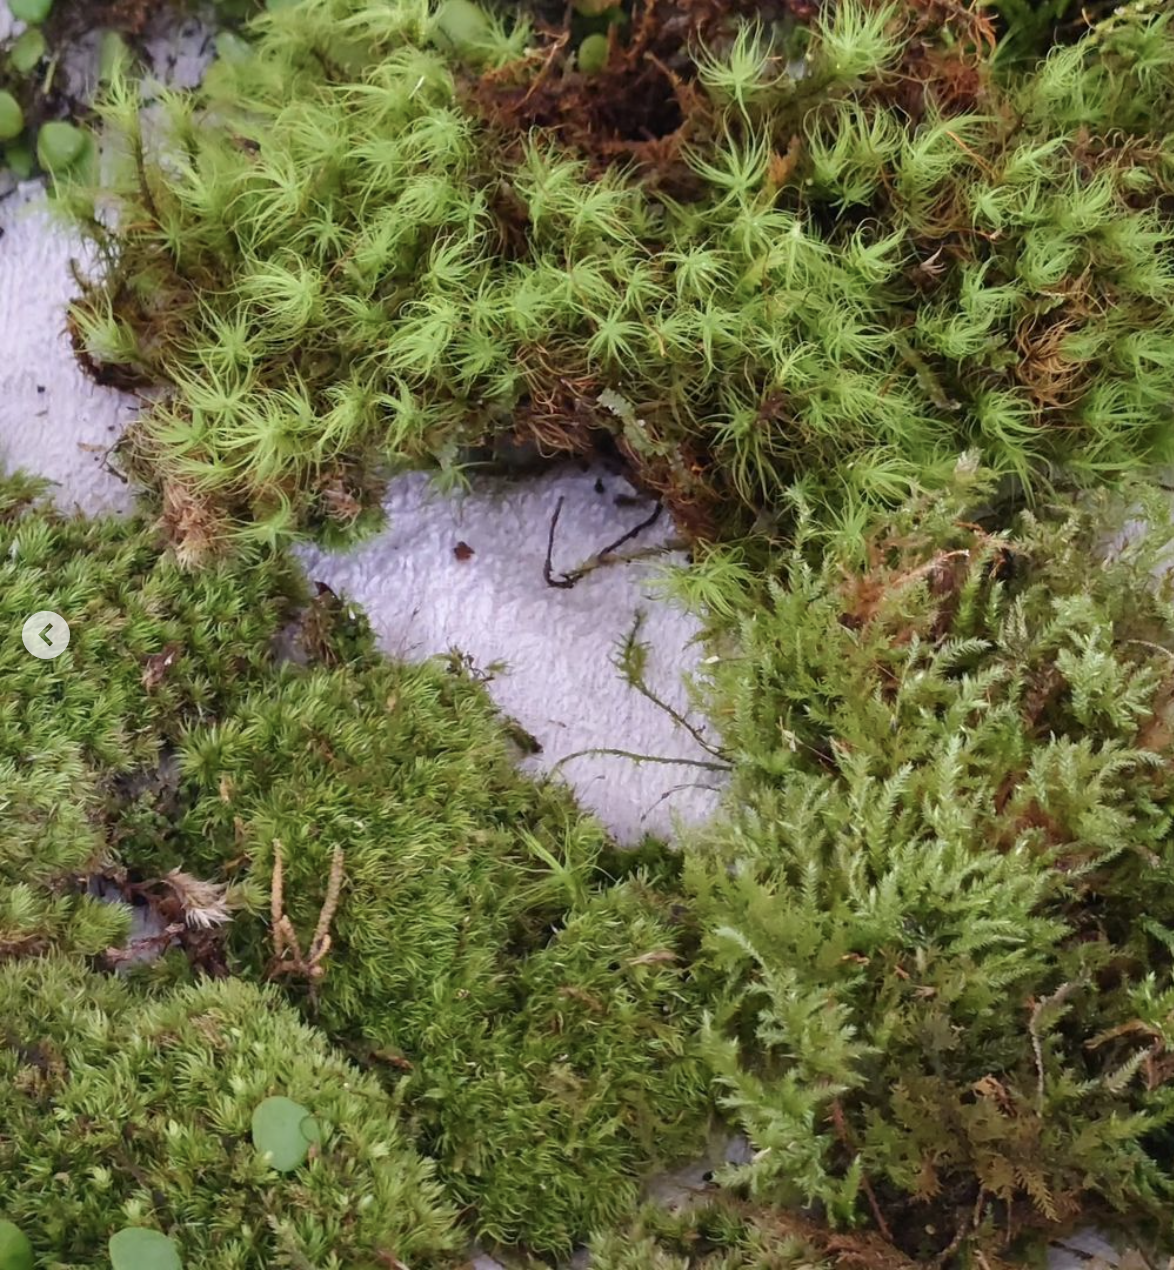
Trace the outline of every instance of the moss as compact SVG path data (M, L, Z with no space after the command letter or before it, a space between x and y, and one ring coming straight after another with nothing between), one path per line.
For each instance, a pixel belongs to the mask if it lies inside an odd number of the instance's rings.
M421 1267L454 1264L462 1242L431 1166L414 1151L401 1125L401 1112L375 1081L348 1064L270 990L235 980L209 982L150 1001L113 978L91 974L72 960L21 959L0 966L0 1010L5 1040L0 1049L0 1208L27 1234L44 1263L66 1268L105 1265L107 1239L124 1225L142 1225L169 1233L189 1266L210 1265L241 1270L286 1265L337 1267L379 1266L389 1254ZM249 1138L250 1117L256 1104L271 1094L289 1095L309 1110L328 1131L310 1160L291 1174L279 1175L264 1163Z
M88 895L87 879L116 865L117 833L110 828L126 784L158 770L190 721L225 708L237 679L271 662L270 639L296 607L299 586L289 568L274 560L263 570L238 565L209 571L195 581L155 546L155 535L134 521L73 519L35 505L37 486L17 477L0 483L0 623L15 636L0 647L0 884L0 945L7 953L36 951L57 944L95 955L120 942L127 929L127 914ZM25 652L18 634L27 615L45 609L60 613L72 627L69 648L56 660L36 660ZM179 652L163 680L148 689L145 680L149 664L171 646Z
M705 1121L706 1097L691 1036L697 1021L695 998L683 973L683 932L657 894L638 877L614 888L597 864L604 835L557 790L535 786L515 773L506 738L479 686L442 668L375 665L358 671L348 666L273 681L240 702L229 721L189 732L180 751L184 814L170 825L163 852L157 823L145 822L146 838L123 843L125 856L234 878L266 897L271 892L275 841L283 846L283 909L306 948L327 900L336 852L345 878L321 981L293 972L289 988L326 1030L400 1082L454 1192L476 1211L477 1228L486 1238L565 1250L587 1229L615 1218L635 1197L639 1179L661 1160L678 1158L695 1144ZM275 953L264 904L256 917L237 916L230 946L238 969L265 974Z
M649 1205L619 1228L596 1236L589 1245L592 1270L828 1270L838 1262L835 1255L820 1252L821 1232L805 1219L756 1208L728 1197L704 1196L677 1213ZM884 1255L866 1239L846 1239L837 1250L844 1254L843 1263L883 1267Z
M991 1252L1092 1217L1171 1237L1169 1006L1174 885L1171 845L1174 609L1149 574L1169 543L1159 530L1109 562L1092 568L1103 509L1066 510L979 529L963 501L917 505L871 536L857 561L816 557L809 537L777 562L774 577L741 593L748 606L727 624L711 682L712 704L737 774L730 820L691 851L685 873L711 964L725 975L724 1004L715 1006L706 1049L725 1105L753 1142L754 1161L726 1178L773 1202L820 1205L834 1224L869 1223L915 1258L931 1259L948 1247Z
M16 630L29 612L51 608L71 623L70 647L57 660L36 661L15 642L0 650L0 954L28 956L56 946L100 957L125 937L127 912L82 893L96 874L151 909L180 945L161 966L134 975L162 988L202 972L276 978L309 1019L397 1090L416 1140L437 1159L450 1194L482 1237L560 1250L627 1211L648 1171L689 1151L703 1133L710 1108L695 1043L698 997L685 969L693 933L642 865L611 882L607 836L561 789L524 779L515 768L508 730L479 685L445 661L408 667L380 659L360 613L327 591L309 600L289 560L263 551L190 574L143 521L76 521L29 502L35 491L16 482L0 486L0 624ZM273 891L301 953L279 958ZM274 887L275 843L283 844L284 880Z
M388 469L434 463L456 478L471 446L518 434L553 452L615 450L694 534L744 529L798 479L825 515L848 525L920 484L943 481L958 450L976 446L990 467L1033 481L1059 463L1090 482L1165 456L1170 434L1171 239L1168 71L1174 56L1169 19L1128 11L1023 75L1001 80L981 54L990 29L958 10L940 31L911 9L842 3L802 31L724 24L701 5L684 26L659 23L638 5L605 70L586 78L574 70L571 44L524 54L529 31L485 22L484 69L434 45L436 27L422 4L312 0L259 21L253 54L219 64L202 90L169 97L162 140L144 141L135 91L117 84L101 110L123 159L112 186L123 207L122 230L98 234L110 265L75 310L76 339L89 357L173 390L131 430L123 456L159 492L204 506L221 542L357 526Z

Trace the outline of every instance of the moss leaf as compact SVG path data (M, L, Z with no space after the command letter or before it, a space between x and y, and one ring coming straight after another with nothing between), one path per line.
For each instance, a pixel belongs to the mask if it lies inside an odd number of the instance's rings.
M68 122L55 120L45 123L39 130L37 141L37 157L42 166L51 171L63 171L75 163L84 153L86 146L85 132Z
M13 17L19 21L35 24L43 22L48 16L52 8L52 0L8 0L8 7Z
M13 69L22 74L32 71L46 54L46 40L39 27L30 27L21 34L13 44L10 51L10 59Z
M24 128L24 117L20 106L12 94L6 91L0 91L0 140L8 141L18 136Z

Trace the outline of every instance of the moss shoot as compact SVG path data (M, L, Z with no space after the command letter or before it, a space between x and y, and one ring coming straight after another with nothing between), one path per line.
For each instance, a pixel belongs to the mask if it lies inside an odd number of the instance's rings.
M1088 482L1168 457L1174 389L1169 75L1174 59L1170 16L1127 11L1022 72L990 59L991 30L971 15L927 19L919 8L842 2L803 25L707 20L704 5L674 25L639 7L613 32L608 62L592 75L575 69L573 47L482 17L474 36L459 40L418 0L309 0L258 19L250 49L215 65L200 91L167 95L162 126L145 135L137 87L119 78L101 104L118 222L110 232L89 221L107 263L74 312L75 337L86 358L130 379L167 385L168 395L130 430L123 454L160 497L195 509L201 534L175 529L196 556L227 542L354 530L388 470L431 464L458 478L471 447L520 436L553 453L616 452L692 533L709 536L745 528L798 480L829 521L857 530L862 514L945 479L959 450L976 447L990 468L1036 482L1057 465Z

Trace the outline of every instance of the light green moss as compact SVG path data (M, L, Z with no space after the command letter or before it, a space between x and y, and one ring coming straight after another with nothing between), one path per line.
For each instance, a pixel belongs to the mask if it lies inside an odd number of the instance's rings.
M1174 731L1174 607L1150 574L1169 542L1159 529L1110 564L1096 559L1104 509L1061 510L977 529L975 498L918 505L869 536L856 562L819 555L810 536L740 595L746 607L723 625L709 699L736 773L730 819L687 853L686 886L705 932L705 959L726 977L723 1004L715 1003L705 1045L723 1102L751 1140L754 1161L726 1176L765 1201L820 1206L834 1224L881 1223L913 1258L933 1258L957 1235L964 1250L1001 1249L1080 1219L1151 1228L1165 1247L1174 1236L1168 1126L1174 1111L1168 1072L1174 908ZM1139 504L1156 524L1167 505L1160 495ZM735 612L740 588L726 578L720 587Z
M120 982L59 959L23 959L0 966L0 1004L7 1040L0 1052L0 1208L28 1235L39 1257L63 1270L104 1265L108 1237L125 1225L143 1225L170 1234L189 1267L214 1265L229 1270L263 1270L282 1264L335 1268L377 1267L388 1250L419 1267L455 1264L462 1241L430 1165L413 1150L402 1129L400 1111L373 1079L349 1065L269 990L235 980L214 981L148 1001ZM251 1143L248 1124L256 1103L275 1092L294 1097L328 1128L319 1149L297 1171L282 1175L267 1167Z
M429 44L436 30L422 4L309 0L261 21L253 55L220 63L202 91L169 97L163 141L144 146L135 91L116 84L102 110L125 160L113 188L126 207L109 274L88 292L76 315L91 351L172 386L173 396L141 420L123 450L136 472L161 489L183 488L222 512L222 534L269 537L347 525L371 498L383 467L437 463L456 476L466 448L517 430L553 449L575 449L595 428L694 530L747 525L798 479L825 513L855 527L863 510L945 478L959 449L976 446L990 466L1032 480L1056 462L1092 481L1167 455L1172 431L1174 271L1167 201L1172 179L1167 82L1174 58L1170 20L1123 17L1019 79L999 83L986 65L955 64L974 31L954 31L937 80L917 52L921 35L904 8L837 4L812 26L800 79L784 69L799 51L750 26L685 66L695 111L688 146L667 145L668 170L601 168L612 153L644 155L613 135L596 98L570 96L583 81L518 56L528 32L483 28L491 78ZM626 107L623 76L595 90L620 118ZM551 117L564 144L542 129Z

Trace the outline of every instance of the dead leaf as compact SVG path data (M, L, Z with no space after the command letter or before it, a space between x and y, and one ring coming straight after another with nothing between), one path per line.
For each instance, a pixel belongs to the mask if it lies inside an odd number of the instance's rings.
M182 651L180 645L175 642L166 646L162 652L148 656L145 662L145 666L142 676L142 684L147 691L152 691L162 682L168 671L178 659Z

